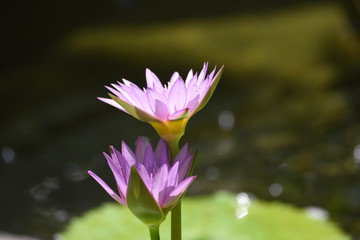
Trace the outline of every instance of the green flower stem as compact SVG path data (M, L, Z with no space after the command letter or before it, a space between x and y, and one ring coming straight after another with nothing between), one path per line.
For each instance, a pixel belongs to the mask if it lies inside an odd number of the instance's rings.
M171 214L171 240L181 240L182 236L181 227L181 201L179 201L177 205L172 209Z
M172 164L174 160L176 155L178 154L179 150L179 141L180 140L176 139L172 141L167 141L168 146L169 146L171 158Z
M177 205L171 210L171 240L181 240L182 236L181 235L181 201L179 201ZM178 154L179 150L179 140L177 139L173 141L167 141L167 143L170 149L170 151L172 162L173 162L176 155Z
M153 227L149 227L150 236L151 240L160 240L159 230L159 226L155 226Z

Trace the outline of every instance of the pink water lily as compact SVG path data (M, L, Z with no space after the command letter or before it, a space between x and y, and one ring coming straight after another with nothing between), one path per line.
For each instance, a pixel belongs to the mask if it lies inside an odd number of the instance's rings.
M134 153L123 141L121 152L110 146L110 155L103 153L106 159L116 181L117 188L117 192L112 190L101 178L91 171L87 171L105 190L110 196L118 202L124 205L129 205L128 198L129 190L128 188L131 175L131 171L135 169L147 190L139 193L144 195L148 192L159 207L168 211L174 206L195 178L195 176L189 176L193 163L194 155L188 151L187 143L179 152L172 163L170 157L168 147L165 141L161 139L154 152L150 143L148 143L142 138L138 138Z
M163 85L157 76L150 70L146 68L146 75L147 87L142 89L129 81L124 79L117 84L113 84L106 88L113 94L109 94L111 98L100 98L98 99L113 106L129 114L142 121L148 122L152 125L162 138L168 141L177 138L177 141L184 133L185 127L189 118L204 107L209 100L215 89L221 76L223 67L221 67L217 72L215 67L211 73L207 74L208 64L205 63L200 73L194 73L190 70L185 80L176 71L172 76L167 84Z

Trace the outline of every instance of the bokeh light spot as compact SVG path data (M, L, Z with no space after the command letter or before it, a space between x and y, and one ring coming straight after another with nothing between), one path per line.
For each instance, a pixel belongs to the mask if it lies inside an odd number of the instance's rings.
M225 130L223 131L228 131L232 129L233 129L235 122L234 114L230 111L226 110L222 111L221 111L218 116L218 122L220 129Z
M283 189L281 185L277 183L274 183L270 185L268 191L269 189L269 193L273 196L276 197L280 196L283 191Z

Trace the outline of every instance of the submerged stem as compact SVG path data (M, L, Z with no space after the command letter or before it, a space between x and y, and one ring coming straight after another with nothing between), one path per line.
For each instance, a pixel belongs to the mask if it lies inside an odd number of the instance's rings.
M159 226L155 226L153 227L149 227L150 237L151 240L160 240L159 230Z

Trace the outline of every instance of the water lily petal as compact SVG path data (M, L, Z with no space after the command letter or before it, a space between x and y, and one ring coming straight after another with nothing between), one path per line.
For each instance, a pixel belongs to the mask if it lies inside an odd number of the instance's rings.
M88 171L88 174L96 180L110 196L115 200L120 203L124 205L126 205L125 201L124 200L120 198L120 196L113 191L103 180L94 173L92 171Z
M122 142L121 146L122 152L122 154L128 163L130 167L131 166L135 165L136 161L135 155L128 145L123 141Z
M164 165L161 166L154 177L152 189L152 191L151 191L154 197L159 204L160 205L164 200L165 196L164 189L166 185L168 177L168 166L164 164Z
M222 66L215 76L215 79L212 84L210 88L207 92L203 99L201 101L197 108L197 109L194 110L193 114L194 114L202 109L210 99L220 79L222 74L223 66Z
M178 201L181 197L182 195L193 181L195 180L196 176L191 176L193 177L189 177L184 180L178 185L172 191L169 196L163 204L164 209L165 208L173 204Z
M188 74L186 78L185 83L185 84L187 88L190 81L193 77L194 76L193 71L192 69L191 69Z
M183 109L186 102L187 96L187 92L185 84L183 80L179 77L172 86L170 90L169 91L168 106L170 113L174 113L175 112Z
M163 89L163 86L161 82L158 78L151 70L147 69L146 70L146 77L147 85L149 88L153 88L154 89L159 90Z
M164 139L160 139L156 148L155 153L156 162L158 167L160 167L165 164L170 164L170 155L167 144Z
M119 192L122 199L126 199L127 181L127 179L125 183L123 176L120 172L120 169L119 169L114 165L112 161L108 161L108 164L112 172L116 182L118 189ZM129 177L125 178L128 179L128 178Z
M145 151L144 158L143 166L144 164L144 166L150 174L153 174L154 170L156 166L155 155L152 148L151 144L147 144Z
M98 100L102 101L121 110L127 113L128 113L124 108L115 101L112 99L98 97Z
M174 72L171 78L170 79L170 80L167 86L168 90L169 88L170 90L176 81L180 76L178 72Z

